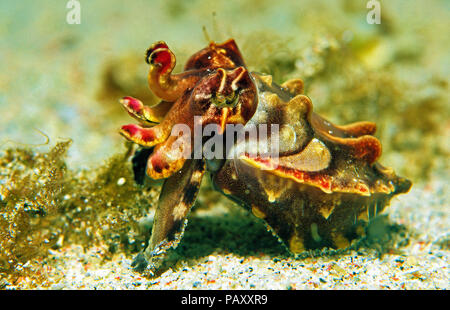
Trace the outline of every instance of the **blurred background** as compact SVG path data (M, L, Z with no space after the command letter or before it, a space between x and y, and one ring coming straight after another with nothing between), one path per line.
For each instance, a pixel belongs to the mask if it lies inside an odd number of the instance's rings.
M46 138L40 131L50 138L50 145L69 138L74 139L67 158L70 168L91 169L115 153L124 151L124 140L118 133L120 126L133 121L118 103L118 99L126 95L138 97L147 104L156 104L156 99L147 88L146 77L148 68L143 55L151 42L165 40L177 56L176 73L180 71L187 58L212 40L220 42L232 37L236 40L250 70L273 74L275 82L280 83L289 78L299 77L305 81L305 92L312 100L316 112L338 124L362 120L375 121L378 125L377 136L383 144L382 164L395 168L398 173L417 181L426 180L435 175L448 176L449 142L450 130L448 97L450 34L450 1L381 1L381 24L369 24L366 19L370 9L364 0L314 1L256 0L239 1L113 0L80 0L80 24L69 24L66 17L72 10L66 7L68 0L15 1L0 1L0 149L20 144L45 144ZM50 148L42 145L37 150Z

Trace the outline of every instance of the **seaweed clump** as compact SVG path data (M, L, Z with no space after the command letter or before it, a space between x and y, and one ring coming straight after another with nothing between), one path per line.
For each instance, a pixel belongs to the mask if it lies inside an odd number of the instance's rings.
M64 195L64 201L61 205L61 211L63 215L62 224L70 223L70 229L65 230L64 239L70 239L70 243L77 243L87 246L95 244L102 244L107 246L108 251L112 254L118 251L136 252L142 249L147 238L148 228L146 218L153 203L157 201L158 193L156 188L149 186L141 186L136 184L130 162L128 159L131 149L124 154L115 154L103 164L91 172L82 171L70 178L66 184Z
M47 152L35 152L29 149L18 148L5 150L0 159L0 286L19 283L23 280L31 281L26 287L45 286L51 285L46 276L47 268L41 261L51 249L61 248L65 244L75 243L87 247L97 245L106 249L106 258L119 250L125 252L136 252L145 246L145 235L142 228L148 231L144 220L157 196L156 188L137 186L134 181L130 162L126 160L131 152L129 148L125 154L114 155L98 168L91 171L73 171L67 168L65 160L71 141L58 143Z
M47 153L34 153L27 149L8 149L3 157L0 157L0 275L9 274L16 278L26 274L34 274L35 278L39 279L40 272L35 273L35 269L29 261L41 255L53 245L57 243L60 229L51 225L51 219L58 213L60 204L62 200L62 187L67 169L64 158L71 141L59 143Z

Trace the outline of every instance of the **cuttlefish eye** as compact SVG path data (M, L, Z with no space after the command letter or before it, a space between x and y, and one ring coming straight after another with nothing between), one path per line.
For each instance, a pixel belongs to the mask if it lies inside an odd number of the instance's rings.
M234 107L238 104L239 94L239 90L233 92L227 96L223 94L219 93L212 97L212 103L219 108L230 108Z

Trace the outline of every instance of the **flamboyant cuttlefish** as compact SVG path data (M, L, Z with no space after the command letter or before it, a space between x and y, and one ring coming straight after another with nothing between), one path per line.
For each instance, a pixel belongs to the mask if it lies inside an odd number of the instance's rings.
M172 74L175 64L175 57L165 42L157 42L147 50L146 60L150 67L148 77L149 88L163 100L155 107L144 106L137 98L125 97L121 101L127 112L141 123L122 126L120 131L123 136L141 146L147 155L137 152L134 159L135 165L146 160L146 174L153 179L165 179L159 199L148 247L136 257L132 266L150 275L159 267L168 249L177 247L186 226L188 212L194 203L205 171L209 171L214 186L226 196L240 204L266 223L267 227L285 244L291 253L298 254L310 249L333 248L346 248L363 233L367 222L383 210L395 195L407 192L411 186L411 182L395 175L393 171L375 162L381 154L381 144L373 135L376 128L373 122L359 122L343 126L334 125L313 112L311 100L303 94L303 82L299 79L290 80L281 85L274 83L270 75L249 72L234 39L221 44L212 43L189 58L182 73ZM203 150L213 138L215 142L214 154L223 156L206 156ZM218 142L229 143L229 138L236 138L241 131L244 135L226 147L218 148ZM210 126L217 130L206 135L202 130ZM266 151L268 145L276 145L276 153ZM259 126L257 135L245 134ZM173 131L177 125L183 125L183 130ZM239 129L230 135L229 128Z

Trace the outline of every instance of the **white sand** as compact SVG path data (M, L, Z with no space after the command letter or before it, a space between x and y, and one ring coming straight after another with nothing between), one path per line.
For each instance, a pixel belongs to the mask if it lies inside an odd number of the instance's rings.
M40 288L63 289L449 289L448 263L449 251L448 247L449 207L448 186L443 180L431 183L425 186L414 186L409 194L394 199L389 211L391 219L407 226L411 234L409 244L379 258L375 250L363 248L346 255L302 259L280 258L262 253L257 256L240 256L233 253L217 253L196 259L182 257L159 277L147 279L129 269L132 257L118 253L110 259L105 257L105 247L91 247L84 252L81 246L71 245L50 253L42 262L44 271L48 277L48 283ZM17 289L33 287L32 280L25 278L15 285L7 285L7 289ZM191 216L202 216L195 213Z

